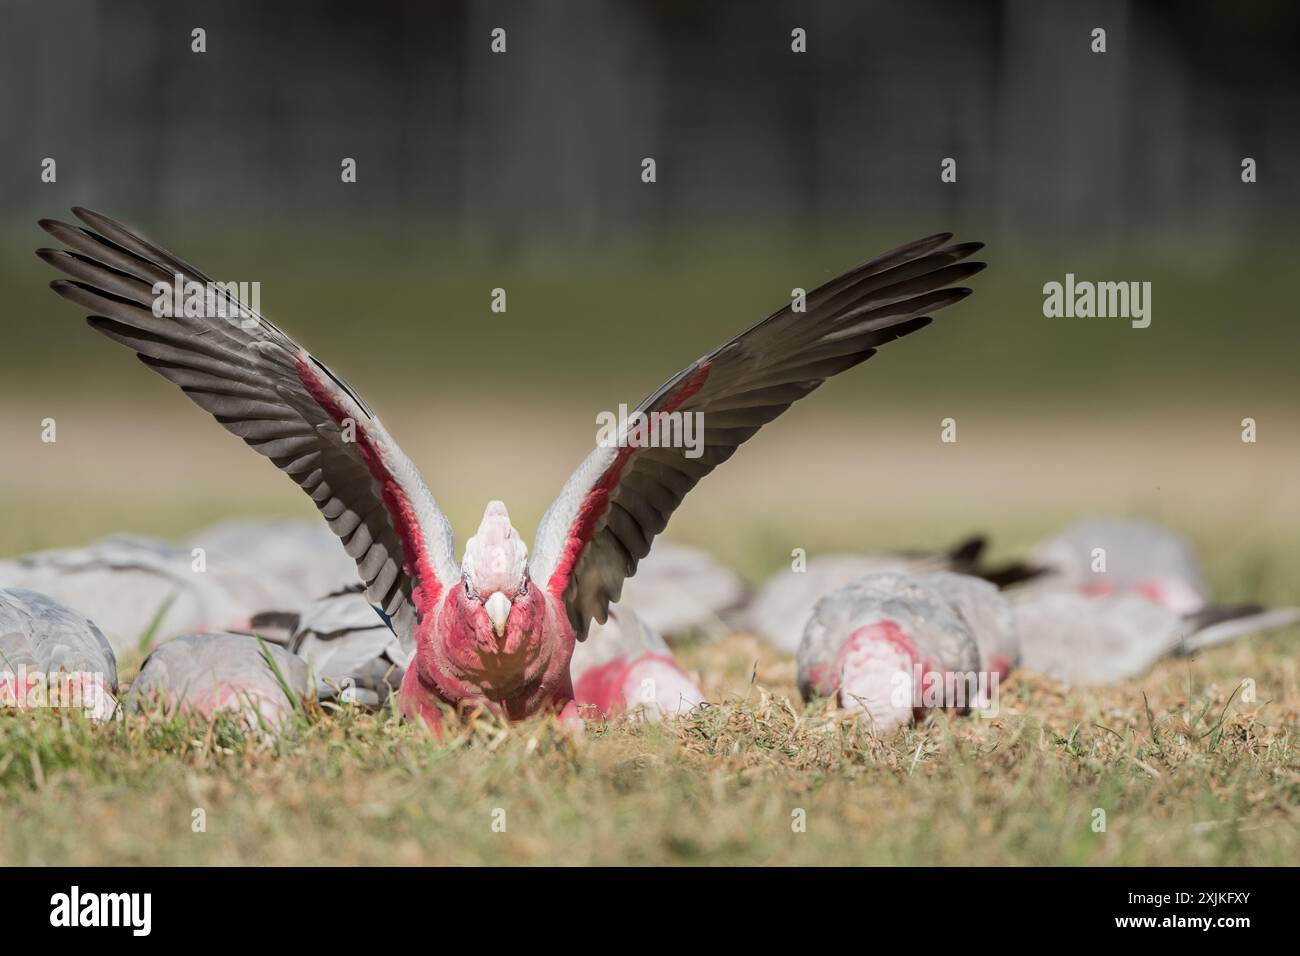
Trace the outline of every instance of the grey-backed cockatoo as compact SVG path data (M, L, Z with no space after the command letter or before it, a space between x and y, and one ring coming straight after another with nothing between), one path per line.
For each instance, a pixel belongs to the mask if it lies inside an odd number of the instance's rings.
M44 219L39 225L67 248L37 250L38 256L70 277L51 283L57 293L90 310L89 326L134 352L146 366L172 382L227 429L278 466L311 497L356 564L370 600L386 612L399 638L417 648L398 697L403 712L439 733L443 709L486 709L512 719L552 712L571 725L578 720L570 670L573 648L608 611L687 493L753 435L831 377L866 361L882 346L929 325L931 314L970 295L960 284L984 268L969 259L980 243L951 243L951 233L937 234L899 247L831 280L739 333L673 375L642 402L615 434L598 434L595 448L572 474L540 521L531 556L502 502L490 501L459 562L450 525L411 461L354 389L274 324L246 307L211 277L120 223L86 209L75 208L81 227Z
M981 577L1000 586L1016 583L1038 573L1024 564L1014 563L998 566L985 566L981 560L987 540L977 535L962 542L948 552L914 552L816 555L808 558L800 569L786 568L771 576L763 585L748 606L745 614L747 627L777 649L793 654L797 651L813 607L822 597L866 575L889 572L913 575L946 570Z
M590 709L607 716L641 706L646 717L656 721L661 715L679 715L687 712L704 700L699 687L680 667L664 639L629 607L621 603L610 606L608 620L603 624L593 625L592 636L600 638L586 641L576 647L572 663L575 697L580 709Z
M168 714L177 709L209 718L222 710L242 715L251 727L275 727L296 708L289 694L303 700L312 694L306 661L275 645L263 642L248 634L215 633L181 636L154 649L146 659L136 680L130 686L127 701L132 710L161 706ZM278 678L269 661L280 671Z
M1183 615L1200 611L1209 599L1200 562L1192 545L1171 530L1153 522L1100 517L1080 521L1034 547L1030 562L1045 572L1034 579L1030 587L1044 590L1063 589L1094 596L1136 592Z
M996 694L996 683L1010 663L1002 659L1015 637L986 634L983 649L976 628L1010 623L1001 605L1004 600L994 587L972 578L968 587L954 575L916 576L889 572L866 575L824 597L813 609L797 653L799 687L805 698L834 697L842 708L867 713L880 731L905 725L931 709L952 709L961 712L986 706Z
M32 708L39 707L65 707L79 709L92 719L106 719L115 712L118 687L115 656L112 647L98 627L79 612L46 595L23 589L0 589L0 707Z
M1185 616L1137 591L1092 596L1071 591L1029 590L1011 596L1020 643L1022 667L1072 684L1109 684L1143 674L1159 659L1177 653L1188 653L1245 635L1281 627L1300 621L1300 609L1284 608L1268 611L1252 606L1216 609L1206 608Z

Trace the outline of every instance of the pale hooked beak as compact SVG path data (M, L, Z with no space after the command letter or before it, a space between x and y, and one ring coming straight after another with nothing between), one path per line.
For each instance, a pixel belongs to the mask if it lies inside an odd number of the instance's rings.
M491 594L484 605L486 611L498 638L503 637L512 605L510 600L502 592L498 591Z

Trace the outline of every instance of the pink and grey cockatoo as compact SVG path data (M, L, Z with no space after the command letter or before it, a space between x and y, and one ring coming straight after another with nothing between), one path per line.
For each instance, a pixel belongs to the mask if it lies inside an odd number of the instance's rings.
M289 693L301 700L313 695L306 662L282 648L246 634L217 633L181 636L156 648L146 659L138 676L128 690L128 705L136 711L160 705L167 714L179 710L209 718L224 710L243 716L251 727L276 728L297 706ZM279 677L269 661L274 661Z
M1000 586L1017 583L1036 574L1037 570L1018 562L989 567L982 560L987 540L979 535L963 541L947 552L913 552L815 555L806 559L800 570L790 567L773 574L761 587L746 609L746 627L773 646L789 654L796 653L814 606L824 596L868 574L892 572L913 575L946 570L980 577Z
M253 616L253 633L283 645L305 660L317 682L317 693L322 700L337 697L372 706L384 703L390 691L397 691L415 648L406 649L359 588L350 588L323 597L301 612L268 612ZM608 621L591 625L588 641L577 643L570 666L576 700L582 713L611 715L642 704L650 717L684 712L702 701L702 692L681 669L664 639L622 601L610 607Z
M316 682L320 699L340 698L368 706L381 705L398 690L414 652L414 642L405 647L382 615L368 600L359 585L331 593L319 599L300 612L270 611L253 616L251 629L257 635L281 644L306 661Z
M1029 560L1044 571L1031 585L1037 589L1064 589L1088 595L1137 593L1180 614L1192 614L1207 606L1208 594L1200 562L1191 544L1169 529L1148 521L1093 517L1079 522L1034 547Z
M609 607L607 621L591 625L589 640L576 645L572 661L572 676L576 700L583 716L612 715L640 706L648 719L657 720L663 715L679 715L687 712L703 700L703 694L698 686L680 667L664 639L628 606L620 602Z
M814 608L797 653L798 683L804 698L833 697L843 709L867 713L879 731L902 727L931 709L953 709L959 712L985 707L996 693L996 683L1012 663L1005 658L1015 636L988 632L982 640L976 633L981 627L1012 625L1002 605L1005 600L992 584L951 574L914 576L892 572L869 574L825 596Z
M92 310L90 326L138 353L142 362L171 381L227 428L286 472L311 497L354 559L370 600L386 612L397 635L417 648L399 695L403 711L438 730L443 709L484 708L512 719L549 711L577 721L569 665L575 642L585 639L591 621L604 622L608 609L688 491L763 426L830 377L865 361L882 345L930 324L929 313L965 298L971 290L952 286L984 268L966 260L981 244L951 244L947 233L912 242L832 280L805 296L801 312L788 305L688 366L649 396L614 441L602 441L569 479L539 524L531 560L502 503L491 501L459 564L455 559L451 527L417 472L358 393L272 323L243 309L194 309L202 316L154 314L175 283L217 288L205 274L111 219L78 207L82 228L44 219L40 224L69 250L39 249L37 255L73 278L51 283L56 292ZM648 441L646 423L676 414L703 416L703 448Z
M1070 591L1030 590L1012 594L1011 601L1020 640L1022 666L1069 684L1110 684L1143 674L1159 659L1175 654L1185 654L1251 634L1282 627L1300 621L1300 608L1283 608L1267 611L1258 607L1207 608L1184 615L1138 591L1093 595Z
M23 589L0 589L0 708L70 707L82 710L90 719L103 720L115 714L118 687L115 656L112 647L98 627L79 612L46 595Z

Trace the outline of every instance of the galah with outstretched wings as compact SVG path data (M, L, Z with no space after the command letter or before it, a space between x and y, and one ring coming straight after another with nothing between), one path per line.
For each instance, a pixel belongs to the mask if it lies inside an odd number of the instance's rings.
M237 310L234 316L155 316L155 284L212 283L202 272L109 218L78 207L81 227L45 220L40 225L68 249L40 249L37 254L72 278L51 284L62 295L92 310L90 326L129 348L254 449L270 459L310 495L357 565L369 599L386 613L399 637L413 640L417 651L399 694L404 712L438 729L443 708L485 708L513 719L549 710L577 722L569 664L575 641L584 639L591 621L600 621L688 491L759 429L831 377L868 359L879 346L928 325L929 313L963 299L971 290L954 286L982 269L983 263L965 261L981 244L951 244L949 233L918 240L860 266L809 293L800 312L788 305L673 376L637 408L643 414L703 414L703 448L665 447L644 440L635 426L593 452L572 475L540 523L531 560L502 503L491 501L459 564L454 557L452 530L417 471L363 400L344 381L265 318Z

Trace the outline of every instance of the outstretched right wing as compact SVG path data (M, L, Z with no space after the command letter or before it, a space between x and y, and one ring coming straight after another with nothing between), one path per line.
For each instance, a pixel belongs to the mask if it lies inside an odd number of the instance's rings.
M617 447L598 446L570 477L539 525L530 566L532 578L563 602L577 637L584 640L590 621L605 622L609 604L619 598L625 578L630 577L687 493L761 428L829 378L867 360L880 346L928 325L931 313L963 299L971 290L951 285L982 271L984 263L962 261L983 246L979 243L948 244L952 234L943 233L910 243L866 263L808 293L805 313L787 306L739 334L679 372L637 407L639 415L700 415L703 420L702 446L694 458L685 447L655 446L626 429Z
M89 229L44 219L39 224L69 250L39 249L37 255L73 278L50 283L55 292L96 312L87 320L94 329L135 351L144 363L180 387L190 399L292 478L312 499L356 563L370 600L384 610L402 640L411 642L415 623L459 576L450 526L414 467L359 396L338 377L268 320L246 311L232 316L155 316L153 308L155 283L212 282L206 275L111 219L79 207L72 211ZM230 313L243 305L225 293Z

